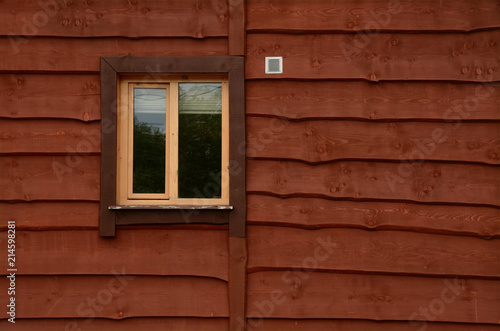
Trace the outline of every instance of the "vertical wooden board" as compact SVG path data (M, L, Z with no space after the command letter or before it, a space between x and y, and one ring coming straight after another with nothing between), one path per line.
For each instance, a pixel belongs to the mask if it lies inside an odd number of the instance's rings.
M253 160L248 162L247 175L248 180L247 189L248 193L263 193L280 196L324 197L346 199L381 199L400 200L434 203L460 203L484 205L495 207L500 205L498 198L500 194L500 180L497 167L470 164L446 163L430 163L422 162L418 163L366 162L346 161L312 165L290 161Z
M100 122L93 122L87 123L73 120L37 119L24 119L20 120L6 119L0 119L0 131L2 134L0 141L0 154L58 153L69 154L78 154L83 155L100 153L101 149L101 139Z
M69 154L65 156L6 156L0 157L0 185L2 189L0 193L0 200L20 200L24 201L39 200L79 200L98 201L99 197L100 177L99 179L100 156L82 156Z
M188 275L215 278L227 281L228 277L228 255L227 230L202 230L192 229L122 229L114 239L100 238L96 230L88 231L16 231L16 260L19 275L62 275L111 274L115 272L123 272L136 275L173 275L177 276ZM0 262L1 267L0 274L5 272L7 268L7 258ZM7 232L0 232L0 243L5 244L7 237Z
M69 330L76 330L84 328L87 331L134 331L138 330L159 331L171 330L180 331L191 331L195 330L206 331L222 331L227 330L228 321L227 318L216 318L212 317L208 318L190 317L144 317L142 318L130 318L118 320L104 319L97 319L89 320L85 318L73 319L50 319L46 318L42 319L17 319L15 324L7 322L7 319L0 320L0 328L4 331L31 331L35 330L40 331Z
M330 227L339 228L345 227L366 229L389 230L401 230L471 236L487 238L500 238L500 209L484 207L449 206L402 203L338 201L314 198L292 198L282 199L270 196L250 194L247 198L248 204L248 224L286 226L313 229Z
M311 31L332 31L353 32L363 30L376 31L380 30L401 31L470 31L476 29L499 27L500 23L498 19L500 10L494 1L484 0L472 2L465 0L446 0L437 2L432 0L428 0L415 2L409 1L366 0L361 2L349 0L332 1L324 0L309 0L305 2L301 0L250 0L248 4L248 31L288 31L292 32Z
M166 316L179 317L228 317L227 283L220 280L208 278L184 276L180 277L138 276L127 274L120 273L103 276L16 276L16 283L16 318L97 318L124 319L130 317ZM8 288L8 280L5 276L0 281L1 288ZM7 294L0 293L0 302L6 307Z
M62 0L57 0L34 2L20 2L12 0L5 0L2 4L5 9L0 15L0 21L5 22L0 31L0 35L35 36L82 37L105 37L116 36L137 38L144 37L187 37L200 38L222 36L227 36L227 8L224 0L184 0L180 1L172 0L153 0L146 3L115 0L92 2L77 2Z
M152 38L140 39L118 38L64 38L38 37L29 40L19 46L17 53L10 42L17 39L0 38L0 55L3 60L0 64L0 72L16 72L20 71L86 73L98 73L100 69L100 57L107 56L147 56L151 57L170 56L207 56L226 55L228 51L227 38L208 38L204 39L182 38ZM154 72L154 65L150 72Z
M17 230L41 230L72 229L97 229L99 216L99 204L96 202L31 202L9 203L0 202L0 229L5 231L8 221L15 221Z
M248 276L248 290L249 304L247 310L247 317L260 318L279 318L302 319L324 318L335 319L367 319L380 321L395 320L411 322L413 327L425 325L424 321L466 323L484 323L497 324L500 317L500 290L499 281L487 280L467 279L460 277L436 278L345 274L313 272L303 272L299 270L257 272Z
M257 80L246 82L247 100L246 109L248 115L269 116L275 116L285 119L341 119L350 118L376 120L437 120L441 121L452 120L500 120L500 113L498 109L500 102L500 85L495 83L488 84L482 83L468 83L458 84L439 82L380 82L375 84L364 81L326 81Z
M405 231L370 231L355 229L327 229L309 230L281 227L259 226L248 226L248 271L283 268L291 269L298 268L369 273L373 272L382 273L387 272L401 274L438 275L440 276L461 275L480 277L497 277L500 266L500 239L487 240L479 238L417 233Z
M100 88L99 77L95 75L50 75L28 74L0 74L0 107L0 117L13 118L63 118L76 119L84 121L92 121L100 119L99 102Z
M295 122L279 120L275 118L249 117L247 121L248 141L247 156L254 158L289 159L312 163L325 162L344 159L365 159L407 161L424 160L447 161L478 162L496 165L500 164L500 123L436 123L408 122L394 123L358 121L336 121L314 120Z
M229 237L229 285L229 330L234 331L241 330L241 324L246 318L246 269L247 257L246 238Z
M229 4L229 33L228 37L229 47L229 55L245 55L246 43L246 0L228 0Z
M500 43L495 42L500 38L500 29L466 34L451 33L435 34L389 34L385 33L364 35L336 34L308 34L304 35L274 34L248 34L247 41L246 78L251 79L362 79L374 82L382 80L442 80L487 82L500 81L499 63L497 55L500 51ZM265 74L264 67L265 56L283 56L283 74L270 75Z

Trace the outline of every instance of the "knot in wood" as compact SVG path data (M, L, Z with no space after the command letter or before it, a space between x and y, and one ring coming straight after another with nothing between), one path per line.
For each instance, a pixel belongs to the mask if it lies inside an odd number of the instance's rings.
M493 74L494 71L493 68L489 68L487 72L489 73L487 74Z
M475 72L477 75L481 75L482 74L482 70L479 66L478 68L476 68Z
M495 159L499 158L497 157L499 156L495 153L493 152L489 154L490 158Z
M82 22L80 19L76 19L74 25L76 26L80 26Z
M395 46L399 44L399 40L397 39L392 39L391 41L391 45L394 46Z
M467 74L469 72L469 68L465 66L463 68L462 66L461 73L463 74Z
M22 79L18 79L17 81L17 85L21 86L22 85L24 84L24 80Z
M152 10L149 8L144 8L141 10L142 14L146 15Z
M454 49L452 53L453 58L454 57L457 57L461 55L461 52L459 50L455 49Z
M317 150L318 152L324 154L322 153L326 153L327 149L325 145L321 145L319 146L318 146Z
M347 26L349 29L353 29L355 25L355 23L351 21L351 22L348 23Z

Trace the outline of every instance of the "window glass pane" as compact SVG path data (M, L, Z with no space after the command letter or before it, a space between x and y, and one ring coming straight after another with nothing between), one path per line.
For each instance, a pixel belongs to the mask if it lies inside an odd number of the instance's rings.
M133 193L165 193L165 145L166 123L166 89L148 88L134 88L134 125L133 148Z
M222 83L179 83L179 147L178 154L179 160L178 169L178 193L180 198L221 198L221 152L222 110Z

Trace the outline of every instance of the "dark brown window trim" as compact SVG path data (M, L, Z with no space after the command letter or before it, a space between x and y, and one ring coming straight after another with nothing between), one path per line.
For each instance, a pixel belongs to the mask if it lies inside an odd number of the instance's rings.
M229 224L229 236L234 237L245 237L246 201L245 176L245 106L244 83L244 58L240 56L219 56L215 57L105 57L101 58L101 166L100 236L115 236L116 225L128 225L189 224L194 223L215 224ZM129 73L150 75L153 80L155 74L161 74L224 73L228 75L229 85L229 116L230 204L234 209L221 209L213 208L204 210L200 208L194 209L189 207L176 209L172 208L143 208L139 209L127 208L116 209L116 173L117 151L117 80L119 75Z

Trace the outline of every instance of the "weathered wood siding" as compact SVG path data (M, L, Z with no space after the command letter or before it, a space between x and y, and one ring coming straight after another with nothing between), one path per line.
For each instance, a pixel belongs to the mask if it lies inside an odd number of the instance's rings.
M100 177L100 92L99 65L101 56L204 56L228 54L228 7L226 1L62 1L23 2L7 0L0 4L0 127L0 240L2 256L0 263L1 275L6 273L6 225L8 220L15 220L17 225L17 313L15 326L7 322L5 312L0 318L0 330L124 330L128 329L223 330L228 328L228 226L199 226L193 225L132 228L121 227L116 238L106 239L98 236ZM7 292L2 290L0 296L1 305L6 308ZM7 290L7 278L2 275L0 287Z
M500 319L500 108L499 68L500 8L497 1L397 1L249 0L247 6L247 94L248 166L247 175L248 205L248 272L247 327L252 330L497 330ZM283 56L283 74L266 75L264 71L265 56Z

